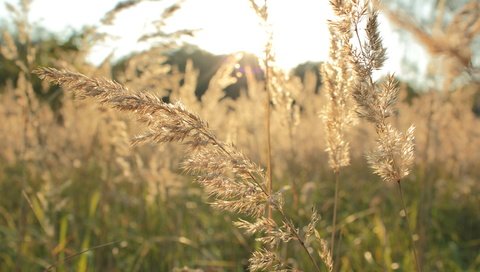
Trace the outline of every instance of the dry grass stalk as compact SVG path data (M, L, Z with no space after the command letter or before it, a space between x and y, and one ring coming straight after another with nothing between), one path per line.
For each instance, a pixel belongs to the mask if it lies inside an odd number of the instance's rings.
M107 12L101 20L103 24L108 25L112 25L117 15L123 11L133 7L142 1L143 0L127 0L125 1L119 2L113 9Z
M11 14L17 34L18 42L18 46L11 35L5 31L2 36L5 40L5 46L0 45L0 53L8 60L12 61L19 68L18 87L21 92L19 96L27 102L23 104L22 113L23 121L23 142L20 151L19 158L25 164L28 160L28 153L31 148L40 146L32 144L35 142L41 143L42 141L40 128L35 121L35 117L36 113L39 109L39 104L34 92L33 83L30 72L34 60L36 56L36 48L32 46L32 42L30 34L31 30L31 25L29 19L29 15L31 0L20 0L20 10L6 2L6 8ZM19 228L19 238L16 244L17 252L21 252L24 245L27 208L25 201L22 197L20 200L20 214L18 222ZM27 170L23 168L21 181L22 191L26 188L27 182ZM20 270L20 266L23 261L23 255L19 254L15 261L15 270Z
M263 6L259 6L254 0L250 0L250 5L257 15L261 20L264 27L266 36L265 53L263 60L264 61L259 63L264 66L265 80L265 91L266 95L265 104L265 120L266 142L266 152L267 156L266 167L266 187L268 192L272 193L272 162L271 139L271 95L272 69L272 61L274 57L272 49L273 34L271 25L269 23L268 4L267 0L264 0ZM268 205L267 214L268 218L272 217L271 207Z
M295 130L299 123L300 107L296 104L292 93L297 89L294 80L290 80L286 74L276 66L276 59L273 42L273 28L269 20L268 0L264 0L262 5L256 3L259 1L250 0L250 5L260 20L265 32L266 41L265 42L263 59L259 60L259 64L263 69L265 77L264 87L266 95L265 104L265 123L267 155L267 186L270 191L272 190L272 136L272 123L273 117L271 112L280 113L282 125L287 128L292 152L292 158L294 158L293 145ZM297 186L293 177L291 183L295 195L297 190Z
M408 175L414 160L414 127L410 126L405 134L400 132L389 123L388 118L393 114L399 91L398 85L393 76L388 76L384 83L380 85L372 79L373 71L381 68L386 60L386 50L383 46L378 27L378 13L373 5L368 1L361 2L351 1L347 4L342 1L333 1L334 11L340 16L352 18L353 35L357 40L358 44L350 44L351 63L358 78L367 80L357 80L354 89L353 96L358 105L358 115L375 125L377 136L376 149L368 155L367 159L374 172L387 182L397 182L404 210L406 210L400 183L403 178ZM407 216L406 218L417 270L421 270L419 264ZM362 20L366 20L365 31L365 39L361 40L360 29Z
M165 9L160 15L158 19L152 22L152 26L156 29L152 31L144 34L138 38L138 42L147 42L153 45L168 48L173 47L176 41L183 36L192 36L195 31L190 29L183 29L170 32L165 31L167 20L174 16L177 11L180 10L182 3L183 5L184 0L177 0ZM109 26L115 24L116 17L128 10L133 9L145 3L152 2L154 1L136 0L126 0L118 3L114 8L107 12L101 20L103 26ZM95 28L96 35L95 39L98 41L113 37L108 32L100 33L101 27Z
M401 11L393 11L380 3L376 3L385 13L388 17L390 21L411 33L425 48L432 56L442 56L441 65L436 65L438 69L442 69L445 76L443 79L443 89L449 90L455 80L463 73L468 74L471 80L480 82L480 67L475 67L472 62L474 55L474 46L475 40L480 36L480 2L473 0L464 4L459 10L454 13L450 22L443 24L444 18L439 17L442 16L446 17L442 9L433 29L426 29L411 19L408 15ZM444 9L444 7L439 8Z
M428 72L432 78L438 79L437 85L441 92L435 91L421 95L415 103L415 107L411 108L407 112L417 111L411 119L417 120L417 144L420 148L417 152L422 154L423 173L430 173L440 162L452 171L451 166L469 161L469 159L457 157L472 152L463 152L457 149L466 144L474 146L475 136L466 141L458 134L468 133L464 126L472 113L471 109L468 105L472 102L459 103L457 110L465 112L460 115L449 113L456 96L470 86L480 83L480 67L475 64L475 42L480 35L480 2L475 0L462 2L451 6L458 6L458 10L448 10L447 1L436 1L435 20L432 25L421 24L404 11L390 9L386 5L378 4L392 22L400 28L409 32L420 45L424 47L431 57ZM430 211L434 198L434 177L430 174L422 179L421 187L420 208L417 221L419 236L418 242L420 267L424 263L428 248L427 243L431 227L431 215ZM450 163L443 163L439 161L451 157ZM475 99L471 93L469 98L470 102ZM456 116L462 116L460 125ZM451 146L451 139L456 139L455 144ZM419 116L418 112L423 114L423 118ZM463 92L462 97L469 94ZM439 145L443 148L433 148ZM444 134L448 140L444 141ZM446 151L452 155L445 155ZM427 109L427 114L423 113Z
M185 172L197 175L197 180L214 199L213 206L225 210L253 217L257 220L254 224L243 220L236 224L250 233L264 233L262 237L258 238L267 248L256 251L250 260L252 272L267 268L275 270L281 266L272 258L277 254L272 251L273 246L293 240L298 241L318 271L321 271L307 246L306 240L312 235L310 230L305 236L301 234L284 212L281 193L269 194L265 184L265 176L262 170L247 158L233 146L219 141L203 120L188 111L179 103L167 104L154 95L133 92L118 83L104 79L91 79L81 74L68 71L62 71L51 68L42 68L35 71L42 79L55 83L66 89L72 90L80 97L89 97L118 110L132 113L147 127L146 131L133 140L134 144L149 142L157 143L172 142L180 142L186 146L189 154L182 165ZM280 224L271 219L264 216L267 203L280 214L282 220ZM308 229L312 230L317 220L314 215ZM289 267L286 264L280 267Z
M267 197L261 192L265 190L256 179L263 179L263 174L257 166L249 161L232 146L219 142L209 129L207 124L197 116L187 111L180 103L174 104L168 104L161 101L157 96L141 93L134 93L117 83L102 79L90 79L80 74L71 72L52 69L36 70L40 77L60 85L64 88L74 90L80 97L93 97L103 104L107 104L119 110L132 112L136 114L139 121L145 124L148 128L143 134L138 136L133 140L134 144L149 142L159 143L164 142L183 142L189 149L189 156L183 166L187 172L196 173L205 173L199 180L206 188L210 194L223 197L214 204L226 210L236 211L258 217L263 211L263 205L256 205L267 202ZM248 203L243 199L235 199L240 196L247 197ZM226 173L228 169L232 169L231 173Z
M352 21L351 16L344 16L344 13L351 13L351 6L342 7L340 2L336 2L332 1L331 4L336 13L337 20L329 22L329 27L331 39L329 54L329 61L322 66L322 76L324 80L324 88L328 101L321 114L325 127L327 146L326 150L329 156L329 165L335 175L335 192L332 224L331 247L331 251L334 255L334 250L336 230L336 221L338 197L340 168L350 165L350 157L349 153L350 145L346 139L348 131L354 121L354 117L353 102L351 96L353 86L355 83L355 78L349 61L350 45L349 41L351 37ZM344 8L348 10L339 11Z
M375 173L379 175L384 181L391 182L398 182L403 178L408 175L414 158L413 134L414 128L412 125L405 134L399 132L388 122L388 118L393 114L399 91L398 85L393 75L388 76L382 86L372 80L372 75L373 71L381 68L386 58L385 50L382 45L381 39L378 30L378 24L376 11L367 12L364 8L360 8L361 12L359 14L358 21L354 22L355 34L358 39L358 49L352 47L351 55L351 59L355 72L359 78L366 78L362 81L358 80L355 86L353 95L359 107L358 112L359 116L374 124L378 137L376 150L368 156L368 160ZM366 28L366 41L362 41L359 36L358 23L363 17L368 17Z

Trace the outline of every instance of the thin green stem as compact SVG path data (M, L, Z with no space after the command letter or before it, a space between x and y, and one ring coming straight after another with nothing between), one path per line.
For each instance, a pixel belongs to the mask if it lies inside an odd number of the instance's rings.
M286 215L281 208L276 209L279 211L283 218L283 222L286 223L291 232L294 234L297 240L305 251L309 257L309 258L315 267L316 269L316 271L320 272L321 271L320 268L312 255L306 246L304 241L303 240L300 236L296 228L292 224Z
M335 256L334 252L336 229L336 219L337 213L338 199L339 175L339 171L335 171L335 187L334 206L333 212L332 227L331 244L331 248L332 258L335 264Z
M337 250L336 248L337 254L341 251L342 241L343 235L343 231L340 227L339 232L338 243ZM337 262L333 261L333 255L336 254L332 252L332 260L334 265L333 266L333 271L338 271L340 262Z
M421 272L421 269L419 264L416 250L413 238L412 230L411 230L409 222L408 217L407 211L403 195L403 193L400 180L397 181L397 182L401 200L403 207L405 218L406 223L407 225L408 233L410 237L410 239L409 239L411 244L412 252L414 256L417 272Z
M52 264L43 271L46 272L47 272L51 270L57 266L60 261L64 262L79 256L89 251L95 250L100 248L108 246L119 243L121 241L113 241L115 242L111 242L95 246L81 251L67 257L53 264Z

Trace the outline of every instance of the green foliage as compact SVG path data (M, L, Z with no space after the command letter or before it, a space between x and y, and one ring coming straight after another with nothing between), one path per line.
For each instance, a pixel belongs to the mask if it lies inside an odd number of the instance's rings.
M21 181L24 169L29 169L28 165L2 166L0 178L0 238L3 242L0 246L1 271L10 271L17 267L24 271L39 271L51 264L56 264L59 271L89 271L93 269L101 271L125 270L130 271L170 271L175 267L185 266L202 268L206 271L244 271L250 252L255 246L254 240L240 233L231 223L236 218L211 209L200 189L193 185L179 195L156 199L153 203L146 200L147 188L142 182L134 184L127 180L122 180L113 184L105 179L105 171L94 161L90 161L88 167L67 169L62 174L69 179L46 192L42 185L46 182L27 170L27 184L22 188ZM399 216L399 208L396 187L387 188L368 171L364 162L354 162L352 168L356 169L355 175L345 174L341 196L342 206L338 214L341 244L337 252L341 257L342 271L351 271L360 268L364 271L409 271L413 269L403 220ZM480 270L478 232L480 227L478 197L459 199L453 199L447 194L440 194L435 200L431 213L432 226L430 230L429 248L424 271L476 271ZM327 174L320 180L311 181L322 185L303 206L317 206L322 217L318 228L323 236L327 236L331 216L334 185L333 176ZM308 223L308 208L295 208L289 204L287 212L296 215L293 219L300 223ZM84 249L109 242L117 243L90 251L71 259L63 259ZM406 193L410 199L418 199L418 184L409 182ZM21 207L18 201L24 191L34 205ZM307 257L288 248L288 256L294 256L300 262L308 262ZM407 204L410 211L415 211L420 203L411 201ZM34 209L42 209L43 216L39 217ZM48 228L52 228L57 235L49 234ZM24 242L17 241L23 234ZM326 167L322 173L330 173ZM16 251L20 243L22 250ZM286 202L291 203L292 199L287 198ZM18 224L23 221L24 227Z

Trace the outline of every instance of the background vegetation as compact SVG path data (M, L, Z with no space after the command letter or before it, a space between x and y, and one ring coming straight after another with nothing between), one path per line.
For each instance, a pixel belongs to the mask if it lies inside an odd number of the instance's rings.
M233 143L252 160L263 166L266 162L264 121L265 77L255 56L242 53L229 56L215 56L189 45L177 48L168 43L170 38L190 33L171 33L163 43L115 62L109 59L96 67L85 61L88 49L100 38L94 29L87 28L65 40L44 34L33 40L28 18L28 1L21 1L18 6L10 6L14 29L3 29L0 50L0 271L170 271L187 267L201 271L245 271L251 253L260 245L233 225L236 215L211 209L209 198L191 177L180 170L179 162L184 155L184 147L172 144L131 146L129 142L139 128L128 116L82 100L75 100L60 88L42 82L30 72L38 66L65 67L90 76L111 78L134 90L146 90L160 96L166 102L179 100L205 120L220 139ZM408 82L402 82L398 109L392 118L393 124L405 131L411 123L415 124L416 159L410 176L402 180L410 223L423 271L480 271L480 251L480 72L477 47L480 30L480 9L477 1L463 1L462 6L439 0L430 23L420 18L423 27L408 19L407 6L390 1L380 8L395 23L420 42L432 56L429 77L435 83L413 88ZM318 63L309 63L298 67L281 83L289 98L273 104L271 128L273 183L274 189L285 191L285 209L300 226L308 224L312 207L322 216L316 228L322 237L329 237L332 231L335 179L329 166L324 127L318 115L327 102ZM374 146L375 131L362 120L349 133L351 165L342 170L337 217L338 236L334 254L336 271L413 271L414 267L398 192L394 185L383 182L369 170L364 154ZM282 254L292 265L302 267L309 257L292 246L283 248ZM123 10L120 4L109 16Z

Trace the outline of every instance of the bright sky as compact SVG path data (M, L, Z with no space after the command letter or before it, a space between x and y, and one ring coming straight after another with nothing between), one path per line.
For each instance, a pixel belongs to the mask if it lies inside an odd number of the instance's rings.
M181 8L168 22L169 29L200 29L196 36L188 41L208 51L218 54L226 54L239 51L246 51L257 54L262 51L264 34L259 26L257 17L249 7L248 0L186 0ZM328 4L329 0L285 0L281 1L269 1L270 17L274 32L274 44L277 56L277 64L284 68L291 68L308 60L319 61L327 58L329 42L326 20L331 17L331 11ZM33 0L30 16L31 21L42 26L48 30L59 33L64 33L72 29L78 29L83 25L98 25L103 15L117 4L119 0ZM117 57L127 54L133 50L141 51L148 46L137 41L140 36L147 31L152 30L152 21L157 20L164 9L174 2L170 0L142 3L137 8L128 10L120 14L112 27L102 28L117 37L93 48L90 58L93 62L99 63L113 51ZM389 54L389 59L384 72L399 71L402 54L397 53L405 50L399 47L398 37L386 21L380 23L384 42L389 52L397 52ZM0 18L5 18L4 1L17 5L17 0L0 0Z

